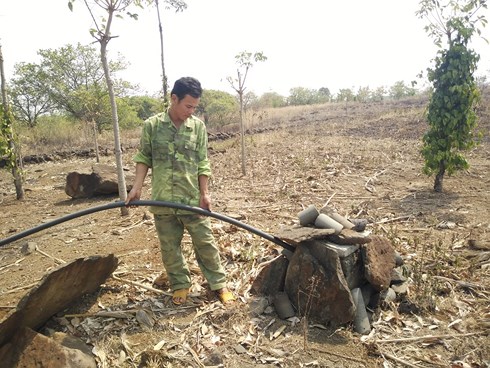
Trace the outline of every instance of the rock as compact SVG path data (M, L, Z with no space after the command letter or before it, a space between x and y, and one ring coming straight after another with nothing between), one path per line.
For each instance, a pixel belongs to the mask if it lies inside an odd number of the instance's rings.
M280 319L286 319L294 316L295 312L292 305L287 293L283 292L278 292L280 293L275 294L273 300L273 304L276 311Z
M299 245L293 255L286 274L285 290L298 313L304 315L308 310L308 318L326 325L337 326L353 321L355 314L355 305L341 268L340 260L336 252L328 248L319 241L312 241Z
M349 289L353 290L352 289L360 286L365 282L364 278L364 274L362 258L358 250L360 246L336 246L339 247L346 247L350 248L355 247L357 251L342 253L338 252L342 270L345 278L347 282Z
M367 219L350 219L350 220L354 225L355 226L351 229L357 232L361 232L365 231L365 229L368 223Z
M22 298L15 310L11 311L7 317L0 325L0 347L10 340L21 325L36 330L55 314L64 309L84 295L94 292L112 273L117 267L117 259L113 254L106 256L96 256L85 258L81 258L57 268L43 278L38 285Z
M404 275L403 272L404 274L403 268L399 267L397 267L393 269L391 275L391 284L400 284L406 281L407 281L407 279Z
M281 239L291 244L296 245L302 242L316 239L325 238L329 235L334 234L336 230L330 229L321 229L309 227L299 226L293 227L282 227L279 232L276 236Z
M366 309L371 308L375 308L378 302L379 297L379 293L368 283L365 283L360 287Z
M96 368L97 364L93 356L84 349L73 348L62 345L53 339L38 333L27 327L22 327L16 332L11 341L0 348L0 356L1 366L5 368L30 367L49 367L72 368Z
M28 255L36 251L37 249L37 243L29 241L27 241L22 245L21 249L21 253L25 255Z
M361 251L364 263L365 277L368 282L377 290L379 291L387 289L390 285L392 272L395 266L395 252L390 243L387 239L380 236L372 236L372 241L368 244L361 244Z
M234 347L235 352L238 354L243 354L247 353L247 350L240 344L236 344Z
M262 314L269 305L269 303L268 298L259 296L260 297L255 297L250 300L248 304L249 308L249 312L251 316L258 316Z
M92 348L86 344L79 338L67 334L62 332L52 331L48 331L50 332L46 335L51 338L59 344L68 348L80 350L82 352L90 356L92 355Z
M325 241L327 242L323 242L324 245L333 250L338 254L340 258L344 258L347 257L357 251L360 247L358 244L354 245L340 245L335 243L329 242Z
M380 294L380 298L382 302L388 303L392 302L396 300L396 293L392 288L388 288L388 289L381 292Z
M371 238L368 236L357 232L351 229L342 229L339 234L328 235L328 240L341 245L348 245L365 244L370 242Z
M395 263L396 267L402 266L404 263L404 261L402 257L399 252L395 251Z
M223 360L224 362L223 356L220 352L216 351L214 351L205 358L202 362L204 366L220 367L223 366Z
M404 282L404 283L392 285L391 287L395 292L397 294L406 294L408 291L408 286L409 288L408 282Z
M272 295L284 290L285 278L289 262L286 256L282 255L271 263L267 264L259 273L253 282L250 291L252 295Z

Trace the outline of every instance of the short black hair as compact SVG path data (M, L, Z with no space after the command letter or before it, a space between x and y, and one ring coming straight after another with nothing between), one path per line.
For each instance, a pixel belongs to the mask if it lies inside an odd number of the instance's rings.
M175 94L179 100L183 99L187 94L195 98L200 98L202 94L202 88L200 82L196 79L192 77L182 77L175 82L171 94Z

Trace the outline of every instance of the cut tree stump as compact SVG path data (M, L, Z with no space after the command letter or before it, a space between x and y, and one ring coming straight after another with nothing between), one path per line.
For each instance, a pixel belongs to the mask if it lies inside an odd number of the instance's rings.
M66 178L65 193L69 196L75 199L80 198L88 198L99 195L119 194L117 169L114 165L100 164L96 164L92 166L92 173L89 174L75 171L76 172L69 172ZM126 177L126 182L132 182L132 175ZM133 186L126 184L126 191L129 192Z

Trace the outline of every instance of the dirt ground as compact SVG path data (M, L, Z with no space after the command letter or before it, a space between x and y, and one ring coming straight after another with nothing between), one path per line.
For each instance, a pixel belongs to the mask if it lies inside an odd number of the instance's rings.
M353 367L490 367L490 361L490 266L490 159L488 134L481 145L467 154L471 169L445 178L443 194L432 192L433 179L422 174L423 161L418 153L426 124L423 118L424 100L393 103L338 105L333 104L292 110L276 117L271 114L259 124L272 130L247 136L247 175L243 176L241 170L240 142L238 138L210 142L210 157L214 172L211 187L215 210L273 235L281 226L296 224L298 212L311 203L319 208L327 203L347 217L369 219L368 230L389 238L411 272L407 295L374 311L371 334L360 336L348 325L335 329L302 318L286 321L279 319L271 306L258 316L249 314L250 286L262 264L274 258L282 250L276 245L232 225L213 219L213 228L229 278L229 285L238 298L232 307L223 307L207 289L190 248L190 238L184 237L184 249L194 271L192 297L184 307L173 307L164 284L159 293L153 283L162 273L160 254L151 216L146 208L131 209L129 216L122 217L118 209L91 214L46 229L0 248L0 321L15 308L20 299L45 275L66 262L85 256L115 254L120 261L117 270L95 295L89 295L52 318L45 326L79 336L92 347L100 367L199 367L205 366ZM73 200L64 193L65 176L72 171L90 170L95 158L74 158L25 166L26 198L17 202L11 176L4 169L0 173L0 239L77 211L115 201L116 196ZM481 127L488 130L490 124L488 99L481 110ZM125 311L125 318L97 316L100 311ZM38 250L28 254L21 253L25 242L35 242ZM134 149L124 152L125 165L131 170ZM114 162L113 156L102 156L102 162ZM139 311L151 322L142 321ZM148 185L143 199L149 199Z

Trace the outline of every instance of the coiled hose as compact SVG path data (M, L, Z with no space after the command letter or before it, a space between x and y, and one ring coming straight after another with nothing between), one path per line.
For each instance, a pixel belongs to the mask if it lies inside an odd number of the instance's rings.
M244 229L276 244L290 251L294 251L294 247L278 238L237 220L218 213L203 209L199 207L194 207L182 204L164 201L146 200L136 200L130 202L130 206L150 206L165 207L189 211L198 214L215 218L219 220L224 221ZM4 239L0 240L0 247L40 231L67 221L83 216L97 212L126 206L125 202L121 201L117 201L106 204L82 210L42 224L33 228L24 231Z

